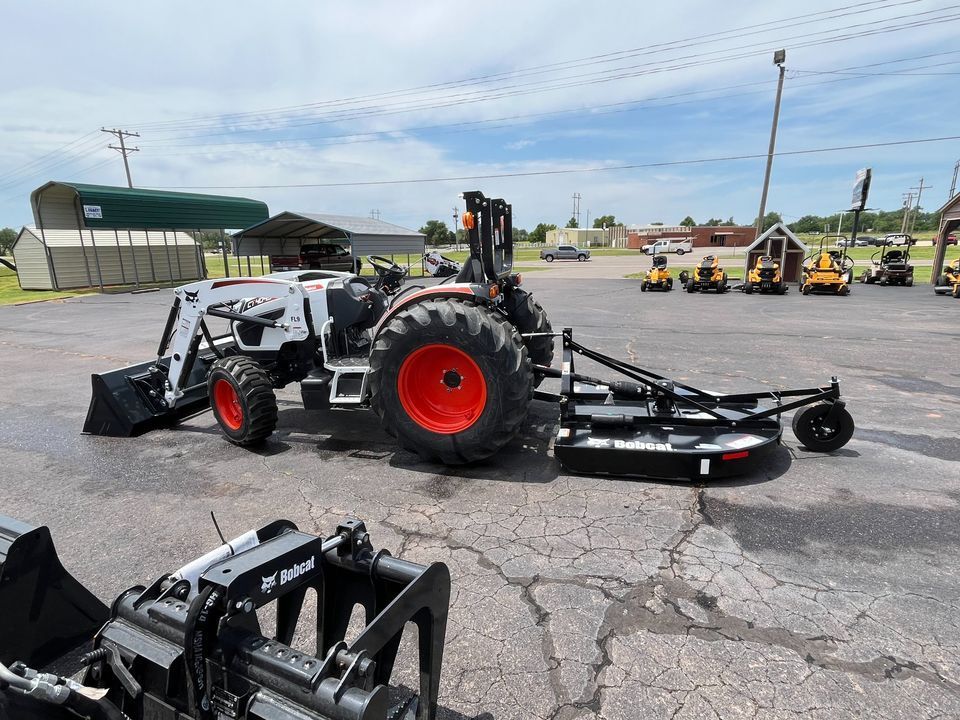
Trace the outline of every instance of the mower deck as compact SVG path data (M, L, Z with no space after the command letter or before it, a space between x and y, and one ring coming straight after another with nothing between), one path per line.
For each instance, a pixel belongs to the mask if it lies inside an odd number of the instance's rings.
M570 471L585 474L692 480L718 478L749 473L760 466L782 437L780 413L822 401L840 402L838 381L826 387L729 395L720 395L687 386L591 350L573 341L570 328L563 331L563 360L561 369L543 373L561 378L560 396L539 393L540 399L559 400L561 409L560 428L553 448L557 459ZM574 354L582 355L621 374L629 380L603 381L574 372ZM768 400L771 407L761 405L760 400ZM783 398L799 398L784 402Z

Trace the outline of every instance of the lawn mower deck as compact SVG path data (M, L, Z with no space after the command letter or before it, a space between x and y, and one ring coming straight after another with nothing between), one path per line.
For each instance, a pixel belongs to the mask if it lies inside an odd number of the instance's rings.
M570 328L563 331L563 357L561 370L537 369L562 381L559 397L539 392L539 398L560 402L560 427L554 447L555 456L568 470L584 474L691 480L712 479L749 473L759 468L781 439L780 413L800 408L794 427L800 441L809 446L818 443L809 420L815 415L830 429L825 435L821 429L819 440L841 447L849 438L853 427L839 394L839 384L835 377L828 387L722 395L701 390L668 379L641 368L603 355L574 341ZM578 354L619 373L625 380L605 381L575 373L574 356ZM837 448L820 445L817 449L826 451ZM759 404L766 399L771 407Z

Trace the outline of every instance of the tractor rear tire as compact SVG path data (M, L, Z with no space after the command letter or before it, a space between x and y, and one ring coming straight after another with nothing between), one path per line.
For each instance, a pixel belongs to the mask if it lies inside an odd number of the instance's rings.
M420 302L397 313L380 332L370 356L370 403L387 432L396 437L400 445L425 459L451 465L480 461L494 454L514 438L524 424L533 390L533 374L527 351L516 328L496 311L476 304L446 299Z
M230 441L240 446L250 446L261 442L272 434L278 421L278 408L272 382L268 374L259 363L245 356L232 356L219 359L212 365L207 381L209 398L214 415L223 432Z
M521 335L533 333L552 333L552 326L544 310L536 301L531 293L515 288L505 298L503 306L510 321ZM532 364L550 367L554 356L554 337L546 335L521 339L526 347L528 356ZM534 373L535 388L543 379L542 374Z
M824 421L831 408L831 403L821 402L801 408L794 416L792 423L793 432L802 445L808 449L817 452L832 452L844 446L852 437L855 427L853 419L849 412L844 408L839 408L831 427L824 427Z

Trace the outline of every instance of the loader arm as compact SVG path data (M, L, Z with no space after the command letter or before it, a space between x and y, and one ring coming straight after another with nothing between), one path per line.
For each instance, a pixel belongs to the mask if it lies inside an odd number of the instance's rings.
M180 287L175 290L175 298L160 344L158 355L162 356L166 350L170 350L170 360L165 387L164 398L170 408L175 407L178 400L184 395L183 378L189 375L193 363L202 342L198 335L206 315L238 321L258 323L283 330L285 341L302 341L307 339L312 331L308 321L308 293L300 283L280 279L254 278L235 278L202 281ZM286 300L282 317L274 321L238 313L222 308L225 304L246 297L255 297ZM209 337L205 329L204 337Z

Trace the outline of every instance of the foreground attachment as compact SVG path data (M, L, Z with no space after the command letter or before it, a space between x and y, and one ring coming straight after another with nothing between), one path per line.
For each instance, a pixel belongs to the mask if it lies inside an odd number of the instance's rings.
M280 520L240 536L147 587L133 587L113 602L111 617L95 637L94 650L80 659L87 668L82 685L51 675L39 675L22 664L0 668L0 717L4 718L4 699L19 712L10 718L75 717L51 706L78 695L93 699L97 710L78 716L141 720L209 720L224 718L269 720L429 720L435 718L450 591L450 573L442 562L424 566L391 557L386 550L374 551L363 521L347 519L326 539L299 531L290 521ZM416 625L419 694L389 686L406 623ZM316 633L316 649L307 652L290 646L296 632ZM297 623L307 600L316 604L315 620L307 627ZM271 606L270 631L261 634L259 609ZM365 611L359 629L353 615L356 605Z
M561 380L560 402L561 406L560 428L554 447L555 455L566 468L576 473L690 480L716 478L747 473L757 468L780 440L782 428L779 418L783 412L811 406L804 414L798 437L809 449L826 452L838 449L851 438L854 423L840 398L839 384L835 377L828 387L722 395L700 390L586 348L573 340L570 328L563 331L563 361L561 370L537 369ZM575 353L619 373L625 379L606 382L574 372ZM758 404L764 399L772 405L769 409Z
M108 608L77 581L60 563L48 529L44 526L36 527L0 515L0 662L8 663L18 659L35 666L41 666L86 642L108 617Z

